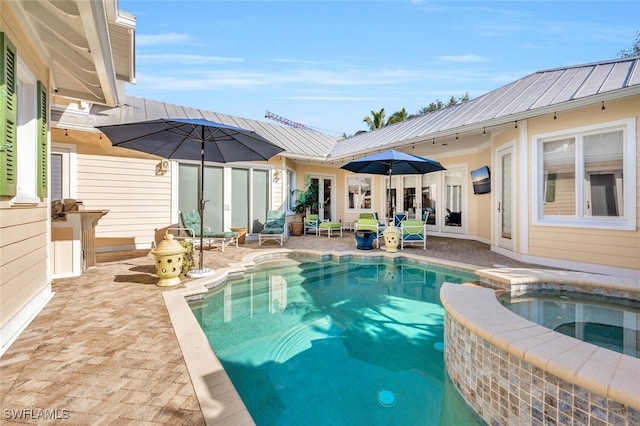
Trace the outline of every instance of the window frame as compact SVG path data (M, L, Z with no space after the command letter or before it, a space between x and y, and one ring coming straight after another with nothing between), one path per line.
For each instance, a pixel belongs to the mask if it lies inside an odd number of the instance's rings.
M533 213L532 224L534 225L625 230L636 230L636 184L637 180L636 157L636 118L629 118L570 129L534 135L532 137L532 168L536 177L532 181L532 209ZM622 173L624 177L622 194L624 206L619 216L589 216L584 213L586 171L584 165L584 137L595 134L612 132L621 130L623 134L623 164ZM575 215L565 216L552 216L543 214L547 185L544 178L544 143L563 138L575 138L576 144L576 151L574 164L575 174Z

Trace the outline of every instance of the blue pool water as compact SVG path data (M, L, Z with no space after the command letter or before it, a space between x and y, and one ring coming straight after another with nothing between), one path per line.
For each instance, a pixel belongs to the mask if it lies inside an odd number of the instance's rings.
M500 302L510 310L533 322L561 333L608 349L635 357L640 359L640 302L574 292L554 290L534 290L515 296L506 293L499 298Z
M439 290L443 282L464 282L478 280L474 275L444 269L426 268L413 263L382 263L378 261L322 262L301 258L268 262L241 278L234 280L191 307L213 347L257 425L469 425L482 424L461 399L449 381L445 371L443 357L443 309L439 301Z

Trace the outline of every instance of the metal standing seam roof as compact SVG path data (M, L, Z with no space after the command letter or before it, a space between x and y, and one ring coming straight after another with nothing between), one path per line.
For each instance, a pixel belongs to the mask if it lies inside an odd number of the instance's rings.
M285 155L321 160L338 161L373 150L398 146L409 141L427 141L433 138L463 132L473 126L478 129L485 125L495 126L533 117L552 108L558 111L574 108L577 101L583 102L593 98L592 102L640 94L640 56L637 56L536 72L464 103L345 139L341 139L318 132L296 128L136 97L127 96L125 105L113 108L94 106L91 115L76 115L64 112L55 112L59 128L67 125L94 126L173 117L205 118L209 120L249 129L285 148Z
M286 153L296 155L323 158L328 154L338 139L334 137L318 132L293 128L281 125L204 110L142 98L127 96L125 105L114 108L107 108L99 106L94 107L87 124L91 126L118 124L136 121L143 121L161 118L202 118L221 123L251 130L284 148ZM62 119L57 126L64 126Z
M400 145L404 142L419 139L428 140L445 132L452 134L458 131L463 132L469 126L474 125L479 128L485 123L493 125L503 124L536 116L542 111L556 106L558 111L573 108L573 101L584 101L593 96L596 103L606 99L608 94L612 98L620 97L622 90L627 95L640 94L640 57L636 56L542 71L531 74L465 103L443 109L399 123L355 136L337 143L331 153L331 157L336 158L359 154L373 149Z

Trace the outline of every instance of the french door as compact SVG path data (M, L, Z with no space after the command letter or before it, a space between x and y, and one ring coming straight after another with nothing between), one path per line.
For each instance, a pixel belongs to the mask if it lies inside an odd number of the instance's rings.
M513 214L515 198L513 178L515 175L515 162L513 158L513 147L510 146L497 152L496 165L496 177L495 188L496 192L495 239L498 246L505 249L513 250Z
M318 194L317 205L311 208L311 214L319 214L319 221L337 221L335 214L335 204L333 200L335 196L334 192L335 188L334 182L335 178L330 176L317 176L311 175L311 183L318 186Z

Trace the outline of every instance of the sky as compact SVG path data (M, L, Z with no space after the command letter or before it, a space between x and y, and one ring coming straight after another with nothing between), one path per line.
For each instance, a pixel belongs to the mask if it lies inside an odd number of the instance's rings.
M446 101L467 95L474 98L537 71L616 58L632 46L640 28L640 1L432 1L428 0L316 1L119 0L119 9L136 15L136 85L127 85L126 94L263 121L275 122L264 117L267 112L313 129L338 137L369 129L363 118L384 107L386 117L403 108L412 115L436 100Z

